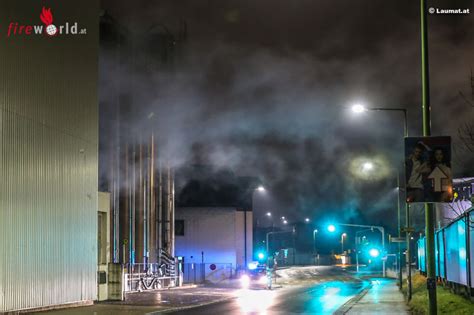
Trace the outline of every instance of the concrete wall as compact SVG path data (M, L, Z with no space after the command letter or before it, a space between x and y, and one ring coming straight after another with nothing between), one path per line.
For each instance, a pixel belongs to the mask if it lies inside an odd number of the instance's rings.
M244 213L233 208L224 208L211 207L207 208L176 208L176 220L184 220L184 236L177 235L175 239L176 252L176 256L184 256L184 263L201 263L202 259L201 252L204 252L204 263L232 264L234 269L238 265L243 265L244 261ZM247 212L247 261L252 261L252 212Z
M98 1L63 2L51 1L34 2L22 0L18 1L1 1L0 7L0 105L0 312L41 307L91 300L97 298L97 174L98 120L97 87ZM29 35L7 36L8 26L12 21L22 25L43 25L39 17L43 6L51 7L56 27L77 21L80 28L87 28L87 35L62 35L51 37L44 35Z

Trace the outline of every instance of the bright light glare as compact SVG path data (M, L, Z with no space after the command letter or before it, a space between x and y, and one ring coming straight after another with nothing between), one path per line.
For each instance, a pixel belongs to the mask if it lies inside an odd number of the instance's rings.
M373 163L369 162L364 162L362 166L362 169L365 171L369 171L373 170L374 166Z
M242 277L241 275L240 281L243 288L248 288L250 283L250 277L247 275L243 275Z
M289 222L286 220L284 220L283 223L286 224Z
M275 294L276 296L276 291L272 290L239 290L234 294L237 298L236 301L240 308L240 314L255 314L262 315L267 314L268 309L274 304Z
M262 259L266 256L264 254L260 252L259 254L258 252L258 258L261 259Z
M366 110L364 106L360 104L356 104L352 106L352 111L355 113L361 113L365 111Z
M269 218L271 216L271 212L267 212L266 214Z
M336 228L335 226L331 224L331 226L330 224L327 228L328 231L332 233L333 232L335 232Z
M309 218L305 218L305 222L309 222L311 220Z
M260 285L261 284L266 284L267 282L267 277L265 276L261 276L263 277L260 277L258 281Z
M380 254L379 250L377 249L371 249L369 252L369 254L370 256L375 258L379 256Z
M257 269L258 265L258 262L254 261L256 262L249 262L247 267L248 267L249 270L253 270Z
M264 192L265 190L265 188L264 187L260 185L260 186L257 187L257 190L260 192Z

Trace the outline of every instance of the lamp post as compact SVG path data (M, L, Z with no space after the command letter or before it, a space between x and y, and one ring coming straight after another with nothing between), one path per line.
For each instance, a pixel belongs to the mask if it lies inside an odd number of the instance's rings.
M342 233L341 236L341 254L345 253L344 252L344 240L346 236L347 238L347 234L346 233Z
M315 239L316 241L316 235L318 232L317 228L316 230L315 228L313 231L313 253L316 253L316 244Z
M247 222L247 210L245 207L244 212L244 269L247 269ZM253 210L255 195L256 192L260 192L261 193L266 191L266 189L261 185L260 185L253 189L252 196L252 210Z
M339 223L338 225L343 226L364 228L375 229L379 230L381 233L382 247L382 251L385 252L385 231L384 227L380 226L370 225L350 224ZM382 256L383 276L384 277L386 277L385 259ZM336 230L335 226L331 224L331 225L328 226L328 230L329 232L333 232Z
M407 108L367 108L360 104L355 104L352 108L353 112L358 113L362 113L366 111L382 111L399 112L403 113L404 123L404 137L408 137L408 131ZM402 252L400 243L398 243L398 257L397 257L399 269L398 279L399 281L399 288L401 291L402 285L402 270L401 266L402 258ZM398 209L397 213L398 229L398 237L401 238L401 221L400 200L400 195L398 195ZM407 206L405 203L406 221L406 226L408 229L409 217L409 211ZM400 193L400 173L401 172L397 171L397 185ZM407 269L410 269L410 257L407 256ZM409 247L409 239L407 242L407 247ZM408 280L410 281L410 277Z

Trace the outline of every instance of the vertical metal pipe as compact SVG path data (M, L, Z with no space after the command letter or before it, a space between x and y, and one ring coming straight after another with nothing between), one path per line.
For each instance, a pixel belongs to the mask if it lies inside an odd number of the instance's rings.
M155 199L155 154L154 135L152 132L150 143L150 169L149 174L150 178L149 193L150 203L149 210L150 208L149 224L150 228L149 237L149 259L151 263L156 263L157 237L157 221Z
M175 255L175 245L174 247L175 239L175 232L174 234L175 226L175 188L174 183L175 185L174 176L174 170L170 165L170 171L169 169L170 175L170 244L170 254L173 258Z
M129 248L130 256L130 263L133 264L135 263L135 239L136 241L135 232L135 212L136 206L135 208L136 196L136 157L135 146L133 146L132 158L131 165L131 181L129 182L130 200L130 226L129 224L130 234Z
M158 181L158 221L157 223L158 229L157 233L158 237L157 244L158 242L158 263L161 263L161 254L163 247L163 179L162 164L161 160L159 160L158 175L159 176Z
M119 183L119 188L122 192L122 197L120 201L122 204L122 210L120 213L120 236L120 246L122 251L121 256L121 262L125 264L125 263L130 262L129 257L130 257L128 244L130 240L129 221L130 202L129 185L129 149L128 144L125 144L124 161L124 176L123 181Z
M144 263L144 247L143 249L144 239L143 235L144 233L144 216L143 183L143 145L141 142L142 139L139 139L138 152L138 161L137 165L138 171L138 180L134 184L138 189L138 198L136 198L135 209L136 220L135 221L135 227L136 231L135 236L136 237L135 242L135 258L137 263Z

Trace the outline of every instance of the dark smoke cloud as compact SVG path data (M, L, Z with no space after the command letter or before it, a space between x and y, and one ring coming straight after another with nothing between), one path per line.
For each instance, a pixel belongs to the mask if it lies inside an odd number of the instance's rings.
M112 85L116 79L127 78L136 105L126 127L133 130L154 128L160 136L161 150L179 166L205 162L217 169L230 168L240 175L255 175L260 177L270 189L275 210L298 221L307 216L381 223L389 211L394 219L396 172L390 169L398 167L402 160L402 118L382 113L371 113L361 117L353 117L348 111L350 104L358 101L376 107L405 107L409 109L410 130L412 135L420 135L420 67L418 3L406 0L380 3L376 1L250 1L162 1L159 5L146 2L103 1L103 7L127 27L134 38L142 38L151 24L162 23L175 33L179 21L186 20L188 27L188 38L172 70L125 67L113 75L109 64L114 52L104 51L101 62L105 88ZM458 97L459 89L470 95L468 76L474 50L472 16L431 16L430 21L430 43L432 84L433 134L448 134L455 137L460 118L472 117L472 112ZM351 162L360 157L382 157L384 176L362 179L351 174ZM472 1L433 1L432 6L474 8ZM151 56L144 50L138 64L145 65ZM115 97L103 87L101 97L103 101ZM459 175L469 172L465 165L455 165Z

